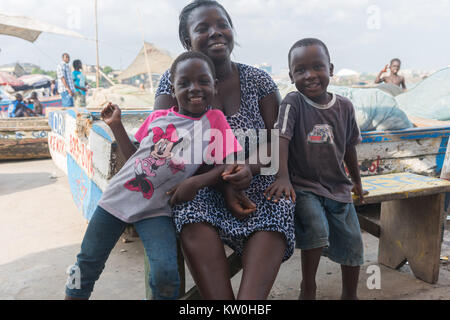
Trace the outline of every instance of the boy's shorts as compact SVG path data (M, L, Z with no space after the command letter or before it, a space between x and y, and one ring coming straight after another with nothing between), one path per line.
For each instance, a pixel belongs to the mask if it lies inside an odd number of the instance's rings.
M323 255L328 257L333 261L342 265L351 266L359 266L363 264L363 246L360 228L356 212L353 203L343 203L324 197L316 195L312 192L296 190L295 226L296 242L296 247L305 250L323 247Z

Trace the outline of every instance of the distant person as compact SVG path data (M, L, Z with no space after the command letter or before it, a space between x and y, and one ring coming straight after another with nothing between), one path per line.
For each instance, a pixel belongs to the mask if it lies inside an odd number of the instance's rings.
M62 107L73 107L74 103L73 99L75 92L75 88L72 75L70 71L69 63L70 61L70 57L68 53L64 53L62 56L62 61L57 67L58 88L58 92L61 96L62 102Z
M74 102L75 107L85 107L86 105L86 90L87 92L86 83L86 79L83 73L82 72L82 62L79 60L74 60L73 65L74 71L72 72L75 89Z
M58 95L58 91L57 82L55 80L51 80L51 82L49 92L49 96L53 96Z
M375 80L375 83L390 83L394 84L403 89L406 90L405 80L403 76L398 75L401 66L401 62L399 58L395 58L391 60L390 65L386 65L383 70L381 70ZM387 72L388 69L390 69L390 75L382 78L382 74Z
M41 102L40 101L36 92L32 92L31 95L29 102L33 104L34 113L37 115L35 116L42 116L44 115L43 111L43 107Z
M23 100L23 98L21 94L16 94L15 97L16 99L10 107L8 111L8 116L12 118L25 117L29 117L37 115L30 109L26 106Z

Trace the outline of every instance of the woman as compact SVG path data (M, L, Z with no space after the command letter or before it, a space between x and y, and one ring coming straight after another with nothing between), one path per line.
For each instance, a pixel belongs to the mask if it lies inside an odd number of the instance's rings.
M180 235L184 254L189 268L203 298L208 299L234 299L229 274L229 269L223 245L223 242L242 255L243 275L237 299L266 299L273 285L281 263L292 255L294 246L293 205L290 201L282 200L277 203L270 202L264 198L263 192L274 180L273 176L259 176L261 164L242 165L225 178L226 182L215 188L205 188L200 190L194 200L174 207L174 219L177 231ZM276 120L280 98L276 85L266 72L246 65L233 62L230 56L234 47L234 38L232 21L225 9L217 1L203 0L196 0L185 7L180 14L179 34L182 45L188 50L199 51L210 57L214 63L218 82L218 93L211 106L223 111L232 129L272 129ZM172 95L168 70L162 77L156 94L155 109L165 109L178 104ZM249 147L248 142L245 147L248 156ZM236 190L244 190L244 194Z

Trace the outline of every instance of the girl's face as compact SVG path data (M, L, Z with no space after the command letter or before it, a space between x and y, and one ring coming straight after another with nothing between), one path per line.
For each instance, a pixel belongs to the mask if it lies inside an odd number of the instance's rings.
M195 51L199 51L205 54L214 61L220 61L229 58L234 46L234 38L232 28L225 14L221 9L214 6L204 6L194 9L190 14L187 25L189 33L191 50Z
M207 106L211 104L214 95L216 90L216 82L206 61L196 58L182 61L178 64L174 75L173 88L178 104L180 113L186 115L196 117L201 116L206 110Z

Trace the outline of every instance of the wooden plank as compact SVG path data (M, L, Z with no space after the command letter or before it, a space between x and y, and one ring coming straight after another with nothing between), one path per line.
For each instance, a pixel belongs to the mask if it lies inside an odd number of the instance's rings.
M396 141L389 141L381 143L366 143L357 145L358 160L362 161L382 159L386 158L390 159L412 157L442 153L441 148L442 137L435 138Z
M442 167L440 178L450 180L450 139L447 145L445 157L444 156L443 169Z
M379 253L378 262L392 268L398 268L408 261L413 272L416 277L430 283L437 283L439 272L439 264L444 218L444 194L435 194L415 198L384 202L382 203L380 224L381 224L381 231L379 245Z
M370 176L395 173L412 172L423 175L432 176L436 176L439 171L438 162L438 157L441 156L443 160L444 154L439 154L437 155L429 155L405 158L389 159L365 160L359 162L361 176Z
M356 207L357 214L360 226L364 230L370 234L378 238L380 237L380 212L381 206L379 205L374 204L361 206Z
M444 137L450 137L450 126L444 126L442 127L413 128L412 129L392 131L382 131L362 132L362 144L367 143L375 143L383 142L408 140L423 139L435 138Z
M242 264L241 257L235 252L234 252L229 256L227 258L230 269L230 278L231 278L239 272L242 268ZM193 286L184 296L179 299L182 300L201 300L202 298L198 289L197 286Z
M411 173L395 173L397 174L382 175L366 177L362 178L363 189L369 191L369 195L365 196L365 201L367 204L416 197L440 193L444 193L450 191L450 181L440 179L431 177L423 176ZM354 202L357 206L359 203L357 197L354 197Z

